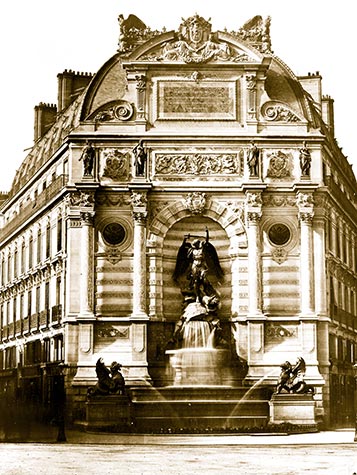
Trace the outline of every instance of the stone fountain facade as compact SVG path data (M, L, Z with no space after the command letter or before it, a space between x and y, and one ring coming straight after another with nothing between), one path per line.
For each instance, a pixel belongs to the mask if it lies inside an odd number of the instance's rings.
M79 207L71 205L73 218L79 212L83 225L70 232L83 234L79 261L88 263L81 275L81 297L78 317L78 368L72 382L73 387L88 386L94 378L93 363L100 354L106 360L115 359L123 365L127 385L132 388L134 407L138 386L161 388L176 386L215 384L232 387L251 386L260 381L267 387L274 387L281 360L303 354L307 364L306 379L315 386L320 416L324 414L322 390L326 382L323 375L328 365L325 354L327 334L325 290L325 263L321 245L324 231L321 225L324 199L319 189L321 182L321 146L309 124L310 104L298 79L295 98L290 100L289 69L271 54L269 43L249 42L238 33L213 32L211 23L196 15L182 22L177 32L154 34L145 42L145 34L132 44L120 43L119 51L100 71L86 93L81 111L82 125L72 136L72 178L81 197L85 192L93 198ZM186 350L169 346L183 311L182 291L173 278L177 253L185 235L204 235L206 228L216 249L224 276L217 284L220 304L216 314L225 335L226 347L214 353L220 362L208 363L213 351L205 349L188 355ZM82 175L80 157L83 134L91 129L95 126L96 163L92 180ZM301 149L307 139L309 169L304 174L300 165ZM122 240L117 244L109 232L116 227L122 230ZM213 366L213 378L208 378L203 366ZM268 35L268 22L262 21L257 26ZM285 86L275 86L276 75ZM119 88L120 99L110 95ZM142 148L140 157L136 152L139 142ZM145 399L146 389L140 389L141 395Z
M305 381L313 388L317 419L328 423L330 394L329 382L332 322L336 309L333 299L336 280L343 281L347 294L356 277L356 269L347 270L336 261L344 245L336 227L336 216L356 212L350 199L343 210L337 207L340 191L332 177L346 172L345 159L334 144L331 99L320 97L321 76L297 77L270 49L270 20L257 16L237 31L227 32L197 14L182 21L174 31L153 31L135 16L119 17L120 39L117 51L94 76L80 77L86 87L73 103L68 96L52 129L36 142L33 155L45 157L19 171L12 201L3 206L4 220L17 215L16 190L26 185L35 193L36 177L64 170L65 182L56 181L34 205L36 214L12 222L3 230L4 246L22 247L10 240L16 223L26 249L40 227L47 230L39 239L52 239L47 259L24 281L34 298L46 288L46 298L38 296L40 307L46 299L47 310L33 312L34 303L24 294L31 315L18 330L17 350L31 339L49 338L49 360L59 359L66 386L68 414L71 420L84 420L87 389L96 383L95 364L101 356L108 366L112 361L120 362L136 420L146 429L161 422L150 418L146 408L157 408L157 400L175 401L176 423L182 427L180 416L193 420L192 404L201 416L200 423L204 428L205 408L210 407L210 423L222 428L233 409L226 404L246 408L244 395L257 386L268 393L252 399L264 401L264 411L244 409L268 421L268 396L276 386L281 362L302 356L306 363ZM219 323L221 343L190 352L175 341L178 326L187 306L187 293L174 277L178 251L185 236L205 238L207 228L218 257L223 276L206 273L216 292L194 293L194 302L206 308L204 318L211 331ZM356 221L345 216L341 222L349 224L348 265L354 266L357 236ZM70 84L76 73L62 74L60 84L62 100ZM65 237L66 247L55 253L53 230ZM3 346L9 354L15 329L9 324ZM203 298L217 297L219 305L208 311ZM3 299L11 299L13 294L3 286ZM351 176L340 183L356 183ZM339 156L337 167L332 156ZM20 182L25 174L29 183Z

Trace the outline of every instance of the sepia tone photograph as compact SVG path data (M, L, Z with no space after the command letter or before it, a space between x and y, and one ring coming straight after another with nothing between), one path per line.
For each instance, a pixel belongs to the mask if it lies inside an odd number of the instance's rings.
M356 99L353 93L354 8L346 2L299 1L298 5L276 0L235 4L229 1L186 0L173 4L162 1L20 0L0 5L3 74L0 87L2 171L0 178L0 438L1 472L8 475L191 474L289 475L306 473L355 475L357 471L357 168L353 128Z

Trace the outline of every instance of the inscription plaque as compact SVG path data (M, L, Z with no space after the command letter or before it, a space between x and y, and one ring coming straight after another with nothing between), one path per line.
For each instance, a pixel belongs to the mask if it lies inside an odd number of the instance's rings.
M186 81L160 81L158 84L158 118L168 120L195 120L199 119L210 120L237 120L237 83L232 81L215 81L199 83L193 83Z

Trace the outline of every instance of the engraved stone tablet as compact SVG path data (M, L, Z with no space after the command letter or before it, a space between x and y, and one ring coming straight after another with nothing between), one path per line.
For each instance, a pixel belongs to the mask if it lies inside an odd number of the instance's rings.
M200 83L185 81L160 81L158 84L158 119L184 120L237 120L237 83L230 81L210 81Z

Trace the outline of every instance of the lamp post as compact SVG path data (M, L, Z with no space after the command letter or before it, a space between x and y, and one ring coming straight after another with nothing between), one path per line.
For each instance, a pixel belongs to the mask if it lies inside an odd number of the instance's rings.
M61 363L57 366L59 366L59 375L55 375L55 403L57 419L58 427L58 432L56 442L66 442L65 425L65 399L64 374L64 370L65 364Z
M356 362L353 366L353 375L355 379L355 394L354 392L355 398L355 436L354 441L357 442L357 364Z

